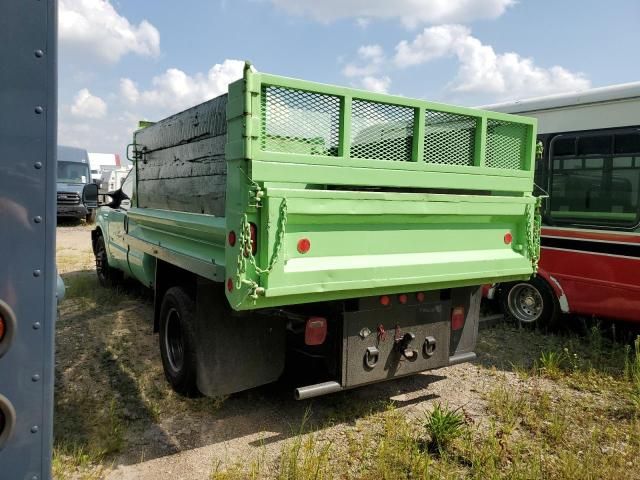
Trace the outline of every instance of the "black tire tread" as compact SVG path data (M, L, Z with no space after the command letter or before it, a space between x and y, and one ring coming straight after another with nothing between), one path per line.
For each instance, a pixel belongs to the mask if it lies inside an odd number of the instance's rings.
M109 266L108 261L108 257L106 254L106 246L103 235L99 234L96 239L96 245L94 254L96 258L101 248L105 251L106 264L107 262L106 268L104 272L104 277L101 277L98 273L96 269L96 271L100 285L104 287L111 288L115 287L121 283L123 279L123 274L121 271Z
M167 380L175 391L179 394L188 397L201 396L197 386L197 368L196 343L194 330L195 316L195 302L183 287L175 286L168 289L163 296L160 312L159 342L164 372ZM174 375L169 366L166 350L164 343L166 324L166 314L170 306L174 306L180 314L180 320L185 340L184 350L185 356L182 372L178 375Z

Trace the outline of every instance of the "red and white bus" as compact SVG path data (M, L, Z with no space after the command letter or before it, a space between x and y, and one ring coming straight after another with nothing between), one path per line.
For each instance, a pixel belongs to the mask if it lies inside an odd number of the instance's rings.
M546 323L558 318L561 312L606 318L640 322L640 82L560 95L482 107L491 110L530 116L538 119L538 139L544 145L544 153L536 167L536 184L550 194L544 203L540 269L537 276L530 281L503 285L498 289L504 312L524 323Z

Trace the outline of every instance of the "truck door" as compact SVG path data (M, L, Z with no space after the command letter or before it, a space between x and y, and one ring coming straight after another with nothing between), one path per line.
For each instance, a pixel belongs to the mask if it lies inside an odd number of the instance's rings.
M135 169L132 169L124 181L120 189L124 197L118 206L109 212L108 221L109 250L114 262L113 266L129 273L127 258L127 248L124 237L126 232L126 224L128 220L127 213L131 206L131 199L133 196L133 191L135 180Z

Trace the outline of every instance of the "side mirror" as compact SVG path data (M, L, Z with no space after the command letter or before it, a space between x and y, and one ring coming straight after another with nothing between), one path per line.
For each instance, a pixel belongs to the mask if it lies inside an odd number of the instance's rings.
M98 208L98 185L91 183L92 184L87 184L83 187L82 196L82 203L88 208Z

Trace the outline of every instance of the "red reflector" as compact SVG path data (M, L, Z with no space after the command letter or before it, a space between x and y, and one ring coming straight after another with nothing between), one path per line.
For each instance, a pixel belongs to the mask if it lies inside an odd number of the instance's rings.
M509 232L504 235L504 243L508 245L509 244L511 244L513 237L511 233Z
M230 293L231 292L233 291L233 280L230 278L228 278L227 283L227 289Z
M462 329L464 325L465 321L465 316L464 307L456 307L452 310L451 321L451 329L455 331Z
M0 341L2 341L5 335L6 328L5 323L4 317L1 314L0 316Z
M327 330L327 320L322 317L309 317L306 323L305 332L305 344L310 346L317 345L321 345L326 340Z
M234 231L230 231L228 234L228 242L231 247L234 247L236 243L236 234Z
M408 300L408 296L406 294L402 294L398 296L398 299L401 304L406 304Z
M425 298L425 294L422 292L420 292L416 294L416 299L417 297L418 302L424 302Z
M305 238L303 238L299 240L297 244L297 248L298 252L302 254L306 254L310 249L311 244L310 243L309 239Z
M254 256L257 252L257 226L253 223L249 223L250 229L251 247L251 251Z
M389 306L391 302L390 297L386 295L384 295L380 297L380 304L384 306Z

